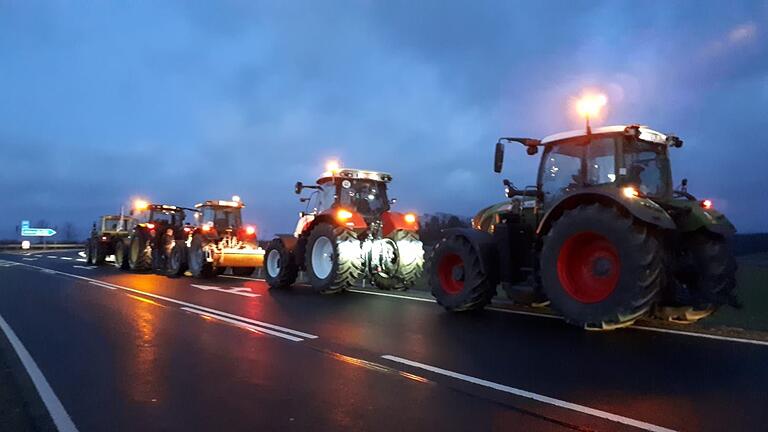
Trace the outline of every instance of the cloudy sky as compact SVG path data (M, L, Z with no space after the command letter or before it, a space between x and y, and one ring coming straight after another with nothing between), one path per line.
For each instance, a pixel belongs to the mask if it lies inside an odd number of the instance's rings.
M491 172L492 146L499 135L541 136L582 126L573 113L573 98L589 87L606 92L610 104L599 124L642 123L683 137L686 146L673 152L675 182L689 177L691 192L714 200L743 232L767 231L768 95L768 1L423 1L101 2L0 0L0 186L6 195L0 206L0 238L10 238L21 219L74 222L83 234L96 215L116 212L134 196L189 206L199 200L240 194L248 206L246 215L266 233L291 231L300 206L291 188L295 180L314 181L329 157L341 158L344 165L393 172L392 193L401 209L470 215L483 206L502 199L501 177ZM512 146L507 153L506 176L520 186L533 183L537 159Z

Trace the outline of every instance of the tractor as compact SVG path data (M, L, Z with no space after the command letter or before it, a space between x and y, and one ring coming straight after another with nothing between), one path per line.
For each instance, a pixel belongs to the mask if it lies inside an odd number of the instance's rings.
M474 217L471 228L445 230L430 259L429 284L438 303L451 312L483 308L497 292L498 285L513 299L531 305L549 305L569 322L588 329L604 330L626 326L643 316L651 315L688 324L709 315L722 305L738 305L735 295L737 265L727 245L736 229L723 214L715 209L711 200L699 200L688 192L686 179L674 190L668 151L682 146L682 140L639 125L609 126L592 130L587 123L587 129L553 135L540 140L528 138L500 138L495 149L494 172L502 172L505 143L517 142L526 147L529 156L543 149L536 185L519 190L508 180L503 181L507 200L482 210Z
M234 276L250 276L256 268L262 266L264 251L257 246L256 229L251 225L243 225L241 212L244 205L238 196L233 196L231 201L221 200L208 200L195 206L195 226L187 226L185 229L188 235L184 241L175 241L171 249L167 276L182 276L187 268L194 277L206 278L222 274L230 267Z
M90 236L86 243L86 261L88 265L99 265L104 264L108 256L116 254L116 249L121 246L132 230L136 222L134 218L121 215L107 215L99 217L99 223L94 223L92 229Z
M185 213L186 208L173 205L152 204L139 200L134 203L134 208L130 211L131 216L135 217L137 222L130 234L121 245L116 248L115 265L122 269L138 272L151 270L163 273L167 272L171 249L175 242L185 240L191 227L184 225Z
M316 292L326 294L342 292L364 277L381 290L406 290L420 277L423 266L423 247L418 235L418 222L415 214L392 212L389 207L396 201L387 198L387 187L393 176L385 173L332 167L317 180L316 185L304 185L301 181L295 184L295 193L300 194L305 190L312 190L310 195L299 199L307 205L306 210L299 213L299 218L294 234L278 235L267 247L265 253L265 279L272 288L291 286L296 281L299 271L304 271L307 279Z

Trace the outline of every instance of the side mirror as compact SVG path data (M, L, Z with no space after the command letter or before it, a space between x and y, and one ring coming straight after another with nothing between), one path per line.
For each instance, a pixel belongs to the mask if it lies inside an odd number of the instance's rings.
M389 203L393 205L394 204L396 204L397 200L396 198L391 198L393 199L390 199Z
M302 191L304 187L303 183L301 181L297 181L299 182L296 182L294 192L295 190L295 194L300 194Z
M494 172L499 173L502 171L504 155L504 144L501 142L497 142L495 147L494 164Z

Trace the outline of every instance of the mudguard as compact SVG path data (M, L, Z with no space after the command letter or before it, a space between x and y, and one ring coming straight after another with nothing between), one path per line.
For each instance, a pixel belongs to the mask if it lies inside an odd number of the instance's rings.
M669 204L681 210L682 215L677 218L678 225L678 229L683 232L692 232L700 229L704 229L719 235L726 237L730 236L736 233L736 228L727 218L727 217L718 211L713 209L703 209L698 201L688 200L677 200L673 201Z
M492 235L486 232L470 228L450 228L442 231L443 237L454 236L461 236L468 240L475 250L479 252L480 263L483 271L491 281L498 283L499 279L499 253L497 245Z
M625 197L620 189L612 186L603 188L597 188L581 191L566 195L556 202L546 213L538 225L536 233L540 235L547 231L553 220L557 219L566 209L590 203L601 203L607 205L616 205L626 210L635 218L664 229L676 230L676 224L667 212L661 207L650 199L641 197Z
M380 217L382 224L382 232L384 236L387 236L396 230L418 231L418 221L408 222L405 219L405 215L401 213L388 211L382 213Z

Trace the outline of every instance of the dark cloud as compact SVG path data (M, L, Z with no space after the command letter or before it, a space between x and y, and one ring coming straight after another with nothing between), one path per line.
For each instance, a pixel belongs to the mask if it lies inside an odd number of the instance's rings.
M499 177L490 172L491 145L500 134L540 136L581 125L571 114L570 99L589 86L607 91L611 102L605 123L640 122L680 134L688 145L674 154L676 176L688 176L695 191L715 198L743 231L765 231L768 226L756 209L765 208L766 156L762 136L768 104L768 2L489 2L382 2L184 2L153 5L4 3L0 17L0 93L5 101L0 106L0 186L13 197L0 215L0 237L9 237L21 218L76 222L83 230L97 214L116 211L135 195L188 205L206 198L241 194L249 205L247 214L267 232L290 231L298 204L290 190L294 180L313 180L327 157L339 157L348 165L394 172L393 192L402 208L427 212L442 211L469 214L500 197ZM532 183L537 161L511 150L508 176L518 184Z

